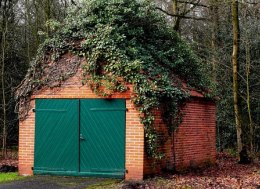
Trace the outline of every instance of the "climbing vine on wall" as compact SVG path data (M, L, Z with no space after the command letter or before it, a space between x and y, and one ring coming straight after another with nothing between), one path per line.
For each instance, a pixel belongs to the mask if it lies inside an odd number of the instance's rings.
M140 112L140 118L145 130L145 142L148 155L155 159L161 159L164 155L159 151L160 139L156 131L154 123L154 109L158 107L162 107L164 119L168 128L169 134L173 131L179 121L179 109L184 100L189 97L188 92L183 89L183 83L200 90L205 90L210 83L203 71L203 66L194 55L186 44L174 31L166 22L164 18L157 12L154 6L141 2L122 0L107 1L105 0L91 0L82 4L81 8L77 7L70 11L65 21L58 26L56 21L55 24L58 28L54 35L45 41L39 49L37 56L33 61L26 77L17 91L17 98L19 102L21 119L27 114L29 108L30 96L41 89L45 86L57 86L77 72L79 66L82 66L83 74L83 78L82 83L87 85L99 95L107 96L111 95L115 92L122 92L128 90L126 83L132 84L134 88L132 96L132 100ZM64 61L60 61L64 54L69 54L79 57L69 62Z

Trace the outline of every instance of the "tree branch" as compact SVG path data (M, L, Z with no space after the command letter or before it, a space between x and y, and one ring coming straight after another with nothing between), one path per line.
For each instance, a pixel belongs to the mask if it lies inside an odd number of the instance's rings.
M201 20L207 20L209 19L205 18L200 17L202 18L189 16L174 14L172 14L166 11L159 7L157 7L155 8L161 11L167 15L172 17L176 17L186 19Z
M179 3L190 4L194 5L195 6L199 6L207 8L209 8L209 6L202 4L198 2L197 3L185 1L178 0Z

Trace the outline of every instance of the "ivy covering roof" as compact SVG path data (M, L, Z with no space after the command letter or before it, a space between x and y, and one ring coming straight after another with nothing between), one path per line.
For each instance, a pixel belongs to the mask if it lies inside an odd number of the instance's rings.
M122 92L128 89L124 83L129 83L133 85L134 89L132 100L142 114L141 120L144 125L146 134L147 153L154 158L160 158L163 156L158 151L159 140L154 129L154 117L152 111L155 107L163 107L164 111L165 121L169 128L169 132L173 130L175 123L177 123L179 108L182 103L189 95L183 88L182 83L184 83L199 90L205 91L209 84L209 80L204 71L203 65L194 54L189 47L179 36L160 14L153 5L143 2L124 0L115 0L111 1L103 0L89 0L84 2L81 7L76 7L70 11L63 23L50 22L49 27L57 31L40 46L37 56L31 64L26 77L17 92L17 97L20 104L20 114L23 115L28 108L28 103L32 94L45 86L53 86L53 84L60 84L68 78L74 75L81 65L84 71L82 83L87 84L98 94L104 96L109 95L114 92ZM62 62L60 59L65 53L70 53L79 57L77 61L72 61L68 64L64 65L62 71L58 69ZM46 77L49 73L53 73L51 77ZM86 63L82 64L84 58ZM110 94L106 93L110 90Z

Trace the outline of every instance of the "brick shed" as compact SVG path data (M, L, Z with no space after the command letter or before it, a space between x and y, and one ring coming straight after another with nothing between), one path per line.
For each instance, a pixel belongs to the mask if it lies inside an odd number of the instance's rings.
M67 80L59 87L50 88L46 87L36 94L33 94L31 102L31 109L26 119L20 121L19 134L19 174L24 175L43 174L104 177L113 177L124 178L127 180L138 180L142 179L147 175L161 172L164 169L182 169L190 166L194 167L210 163L214 163L216 158L215 139L215 103L202 97L203 95L195 91L190 91L191 95L190 99L182 109L183 115L182 122L172 137L165 142L162 148L166 155L162 162L156 165L146 156L144 145L144 131L143 126L140 122L139 113L133 104L130 99L132 88L129 84L129 91L122 93L116 93L108 98L98 96L86 85L82 85L81 80L81 71L79 70L76 75ZM158 131L165 133L167 132L161 117L159 108L156 112L155 123Z

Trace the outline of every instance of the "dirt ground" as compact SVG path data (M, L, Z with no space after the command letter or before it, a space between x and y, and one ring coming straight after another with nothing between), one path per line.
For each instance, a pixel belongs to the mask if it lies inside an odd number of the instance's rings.
M131 183L125 184L120 188L127 189L134 189L132 188L141 189L190 189L241 189L260 189L260 165L259 161L252 164L243 165L237 163L237 159L229 155L223 153L218 155L216 165L204 168L191 170L187 170L187 172L181 173L170 174L153 178L152 179L148 179L141 183Z

